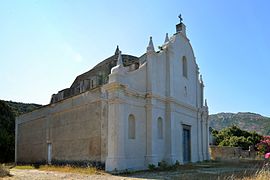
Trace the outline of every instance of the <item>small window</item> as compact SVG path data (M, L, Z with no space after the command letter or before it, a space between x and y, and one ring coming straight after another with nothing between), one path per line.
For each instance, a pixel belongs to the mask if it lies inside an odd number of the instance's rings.
M136 124L134 115L130 114L128 118L128 138L131 139L135 139L136 128Z
M185 56L183 56L182 61L182 68L183 76L187 78L187 60Z
M184 90L184 95L186 98L187 94L187 87L185 85Z
M91 88L94 88L94 80L92 78L91 83Z
M163 139L163 120L160 116L157 121L157 123L158 129L157 127L158 131L158 139Z

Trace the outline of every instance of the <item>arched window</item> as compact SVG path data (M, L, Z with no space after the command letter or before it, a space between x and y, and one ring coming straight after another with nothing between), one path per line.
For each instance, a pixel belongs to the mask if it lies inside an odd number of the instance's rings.
M158 139L163 139L163 120L160 116L157 120L157 124L158 134Z
M187 70L188 72L187 67L188 69L187 64L187 60L185 56L183 56L182 61L182 68L183 76L187 78Z
M134 115L130 114L128 118L128 138L131 139L135 139L136 133L136 124Z

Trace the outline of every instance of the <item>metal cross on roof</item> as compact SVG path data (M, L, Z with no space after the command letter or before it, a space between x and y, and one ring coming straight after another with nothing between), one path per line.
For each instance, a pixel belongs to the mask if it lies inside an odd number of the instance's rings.
M182 23L183 19L181 15L181 14L177 17L180 19L180 23Z

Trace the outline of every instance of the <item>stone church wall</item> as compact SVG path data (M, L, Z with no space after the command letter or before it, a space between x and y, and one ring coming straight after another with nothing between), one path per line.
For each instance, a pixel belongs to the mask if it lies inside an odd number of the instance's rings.
M86 92L68 99L47 106L19 117L16 124L17 128L17 138L16 142L17 148L17 154L16 158L17 162L44 162L48 161L48 143L50 143L52 148L52 162L63 162L67 161L72 162L86 161L93 162L104 162L107 155L107 106L106 102L100 99L100 89Z
M17 151L17 161L20 162L27 162L25 163L32 162L42 162L46 160L46 120L44 116L42 117L38 117L28 122L20 123L22 124L17 125L17 132L20 134L17 139Z

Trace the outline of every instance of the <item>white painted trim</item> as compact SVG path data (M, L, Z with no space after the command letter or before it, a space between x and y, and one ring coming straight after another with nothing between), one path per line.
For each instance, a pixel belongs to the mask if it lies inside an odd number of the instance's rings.
M50 164L52 163L52 144L51 143L47 143L47 163Z

